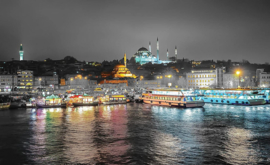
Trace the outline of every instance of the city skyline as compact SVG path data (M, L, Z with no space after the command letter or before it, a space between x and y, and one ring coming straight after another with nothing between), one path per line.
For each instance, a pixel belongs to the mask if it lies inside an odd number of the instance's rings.
M2 23L0 30L0 47L1 61L14 59L19 61L19 48L22 43L24 47L24 60L43 60L50 57L52 60L62 59L66 56L72 56L81 61L98 61L119 59L123 58L125 51L129 60L141 46L148 48L148 42L152 43L152 52L156 52L156 38L159 38L160 53L159 54L161 60L166 60L167 48L169 51L170 57L174 55L174 48L177 47L177 59L186 58L193 60L202 60L207 59L241 61L245 59L253 63L262 63L269 62L268 58L270 51L269 47L270 35L269 29L270 27L269 18L270 14L268 9L270 3L266 1L211 1L207 0L203 1L138 1L134 2L120 1L66 1L43 1L39 2L31 1L7 1L3 2L0 8L0 19Z

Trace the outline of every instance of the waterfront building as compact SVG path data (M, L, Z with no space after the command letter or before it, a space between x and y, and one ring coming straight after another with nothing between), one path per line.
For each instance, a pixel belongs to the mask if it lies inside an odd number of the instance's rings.
M66 77L66 85L71 89L85 89L90 87L88 76L84 76L80 74L67 74Z
M138 81L137 81L135 85L136 87L141 88L155 88L162 87L162 81L161 79L153 80L147 80L143 79Z
M0 93L2 93L11 92L14 87L14 85L17 85L17 75L13 75L1 74L0 77Z
M34 77L34 83L35 87L49 88L54 89L58 89L59 82L58 79L58 75L55 74L51 76L38 76Z
M233 73L225 73L223 76L223 87L226 88L238 88L240 82L239 80L239 76L237 74Z
M22 43L20 46L20 52L19 50L20 57L20 61L24 60L23 59L23 55L24 53Z
M24 89L28 90L32 89L33 85L33 71L27 70L18 70L17 73L18 79L17 84L17 88L21 90L21 89L23 90Z
M256 71L256 75L257 83L258 87L269 88L270 86L270 74L269 72L265 72L264 69L257 69Z
M225 73L225 69L223 66L222 68L210 69L206 69L201 68L201 69L196 68L192 69L190 73L187 73L187 86L191 88L197 88L216 87L222 87L223 85L223 74Z

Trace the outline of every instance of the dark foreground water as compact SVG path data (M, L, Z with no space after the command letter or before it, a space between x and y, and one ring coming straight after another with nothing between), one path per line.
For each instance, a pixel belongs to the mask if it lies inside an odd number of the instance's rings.
M270 105L249 107L224 105L214 105L208 104L203 108L199 108L187 109L152 106L145 104L140 104L133 103L124 105L112 105L92 107L86 107L62 109L61 108L35 109L0 110L0 164L66 164L64 163L77 164L152 164L156 165L163 164L270 164Z

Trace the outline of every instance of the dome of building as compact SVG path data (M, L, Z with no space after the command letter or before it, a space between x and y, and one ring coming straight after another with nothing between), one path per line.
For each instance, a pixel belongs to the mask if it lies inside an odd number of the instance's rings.
M125 68L125 65L121 64L119 64L114 67L116 68Z
M142 47L137 51L147 51L149 50L144 47Z

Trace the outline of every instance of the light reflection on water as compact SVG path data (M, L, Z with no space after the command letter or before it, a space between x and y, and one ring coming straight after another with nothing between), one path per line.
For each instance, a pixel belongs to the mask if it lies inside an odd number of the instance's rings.
M71 108L64 109L60 108L28 109L24 110L10 110L0 111L0 158L0 164L53 164L76 163L84 163L93 164L97 163L122 164L256 164L261 163L265 164L270 163L269 154L270 156L270 105L251 107L226 105L212 104L206 104L204 108L184 108L153 106L145 104L132 104L107 105ZM15 153L17 159L12 158Z

